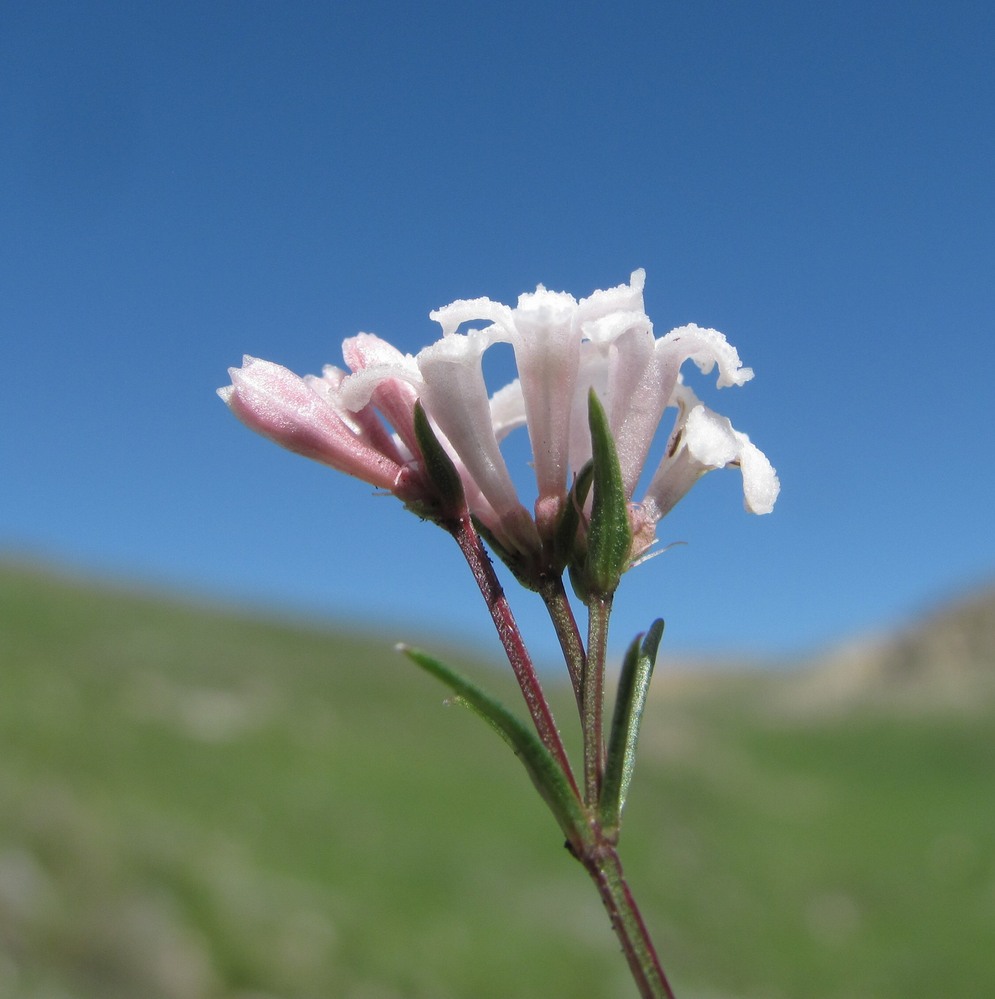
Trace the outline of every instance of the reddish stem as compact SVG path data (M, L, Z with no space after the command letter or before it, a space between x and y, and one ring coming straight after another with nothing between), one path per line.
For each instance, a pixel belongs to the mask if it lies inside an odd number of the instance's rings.
M464 516L450 528L471 570L484 599L515 675L541 740L557 762L568 780L575 795L580 796L568 758L530 656L525 646L509 604L486 551L469 518Z
M623 876L621 864L614 846L603 841L599 846L578 858L596 883L614 930L619 940L642 999L676 999L667 979L634 899Z

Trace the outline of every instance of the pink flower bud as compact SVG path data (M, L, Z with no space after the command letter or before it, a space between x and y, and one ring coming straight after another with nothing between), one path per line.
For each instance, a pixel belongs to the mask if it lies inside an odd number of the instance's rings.
M218 389L218 394L245 425L287 449L337 469L378 487L394 492L403 487L407 478L404 467L371 443L360 422L335 407L330 391L320 392L289 370L274 363L246 356L242 367L229 369L232 384Z

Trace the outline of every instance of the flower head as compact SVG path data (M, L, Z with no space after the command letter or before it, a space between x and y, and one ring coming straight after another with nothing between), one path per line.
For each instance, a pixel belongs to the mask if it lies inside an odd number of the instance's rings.
M449 391L432 412L443 426L463 426L472 408L478 434L485 434L480 356L492 343L509 342L514 348L519 378L490 396L491 427L497 440L521 425L529 432L538 492L533 516L540 539L548 540L568 499L570 484L592 455L587 396L592 387L603 403L617 450L626 497L633 505L634 559L652 542L655 524L703 473L714 468L734 466L742 470L746 508L755 513L771 512L779 487L775 472L763 454L726 420L704 407L682 381L681 368L689 360L705 375L717 369L717 388L743 385L753 377L753 370L742 366L737 350L717 331L687 324L657 339L643 304L644 271L636 270L627 285L596 292L583 300L539 286L535 293L521 295L515 309L484 298L457 302L430 313L443 327L443 340L414 358L425 381L433 381L432 358L443 348L460 356L467 381L461 386L447 378ZM677 410L669 447L640 504L632 502L653 442L667 409ZM492 457L484 476L506 480L507 469ZM483 329L460 334L457 328L475 319L489 322ZM456 439L450 437L462 457L467 458Z
M232 385L218 391L245 424L285 446L392 492L416 507L434 501L414 431L413 413L417 401L462 482L467 510L494 540L505 557L537 567L553 568L553 539L570 499L570 487L593 453L586 409L592 388L603 405L614 442L633 529L633 560L640 556L653 540L656 524L707 470L733 466L742 472L746 510L769 513L780 490L776 474L763 453L725 419L703 405L683 382L681 368L689 360L705 375L717 369L717 388L742 385L754 376L721 333L689 324L656 338L643 304L644 271L636 270L626 284L580 299L542 287L520 296L515 308L484 298L457 301L430 314L442 326L443 337L411 357L370 333L347 338L342 348L349 372L327 367L322 378L301 379L277 365L248 358L242 369L232 369ZM500 449L503 437L521 425L528 429L538 494L531 512L521 501ZM519 377L491 395L481 368L484 352L495 343L511 344ZM676 411L667 449L640 501L633 500L664 414ZM483 328L460 331L464 324L483 321Z

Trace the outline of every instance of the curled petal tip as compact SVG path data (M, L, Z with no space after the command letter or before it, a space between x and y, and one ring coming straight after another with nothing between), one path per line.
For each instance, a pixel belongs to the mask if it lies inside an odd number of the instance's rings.
M744 497L744 507L748 512L758 515L765 515L772 512L780 491L780 483L775 470L765 455L746 438L739 461L743 477Z

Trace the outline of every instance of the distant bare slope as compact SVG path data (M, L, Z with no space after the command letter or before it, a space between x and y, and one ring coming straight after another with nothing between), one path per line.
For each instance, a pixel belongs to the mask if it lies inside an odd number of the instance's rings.
M987 701L995 696L995 584L991 584L940 607L895 633L846 642L816 661L787 691L787 699L796 706L833 708L867 701L890 702L903 707L970 707L975 700Z

